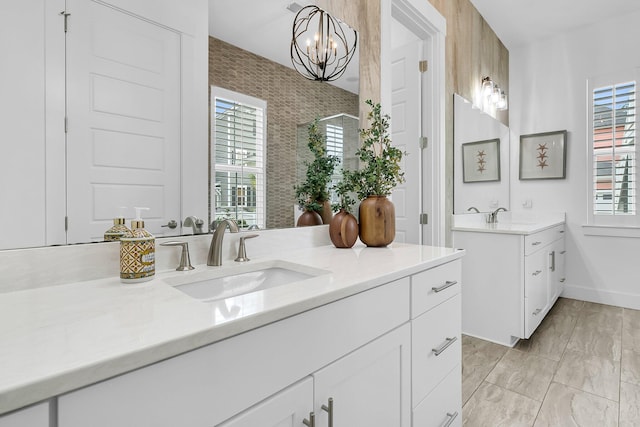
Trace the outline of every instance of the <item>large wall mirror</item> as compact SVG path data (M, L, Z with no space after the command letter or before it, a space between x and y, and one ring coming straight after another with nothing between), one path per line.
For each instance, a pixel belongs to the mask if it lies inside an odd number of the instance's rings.
M17 2L5 11L12 24L6 31L25 41L18 45L8 39L0 51L6 54L7 66L1 72L5 102L0 105L7 134L0 176L2 180L3 222L19 221L22 225L11 227L0 242L0 249L26 248L47 244L82 243L99 241L121 206L127 206L126 219L132 219L134 206L151 206L145 227L158 236L194 233L196 227L180 226L195 210L185 199L207 197L204 191L180 188L180 167L170 182L173 193L158 193L156 205L147 200L156 193L144 190L121 202L124 187L135 187L127 179L131 173L133 159L144 159L147 163L135 166L146 176L156 174L167 160L180 164L180 150L167 154L156 154L154 138L137 138L141 133L128 130L129 139L121 140L116 147L108 137L97 140L95 133L72 137L95 144L77 164L98 170L97 185L82 187L73 200L68 197L70 185L78 180L67 178L74 158L65 155L64 109L65 95L65 34L59 30L62 21L56 5L42 0L37 11L30 3ZM318 118L324 119L340 115L359 117L359 60L357 52L345 74L334 84L307 80L290 68L290 40L295 13L288 9L292 2L283 0L210 0L209 85L266 101L264 128L262 200L264 204L261 222L247 215L245 224L269 228L294 226L294 186L296 182L297 158L306 158L300 151L299 126ZM188 73L181 73L180 61L193 60L193 51L182 46L177 32L126 12L128 3L122 1L123 13L102 2L78 2L74 14L86 32L90 32L94 21L84 20L83 16L104 19L106 14L113 18L114 25L95 25L107 30L94 45L102 50L89 52L112 69L113 64L134 71L145 67L134 67L159 45L167 47L157 55L172 62L173 84L189 86ZM249 175L243 183L236 180L234 171L207 174L208 157L197 155L187 161L199 166L197 182L208 183L213 213L197 213L203 221L202 231L207 232L212 219L248 206L257 196L252 187L257 177ZM160 102L152 94L127 91L134 83L116 86L104 83L102 87L103 100L116 102L126 111L105 111L112 117L131 117L142 101L159 117L180 117L180 93L175 93L172 102ZM190 120L182 120L183 128L166 140L211 147L206 137L190 138ZM71 238L65 229L66 219L74 228L81 223L92 228L83 236ZM148 89L145 75L134 72L135 87ZM103 163L96 166L96 141L102 142ZM80 26L76 24L74 36L81 45L89 36L79 32ZM78 134L79 129L77 115L70 115L70 129ZM68 211L83 210L91 220L79 220ZM44 61L45 48L49 59L56 52L55 67ZM72 79L66 90L73 89L73 83L86 89L89 85ZM47 137L46 144L42 136L48 128L55 134L55 141ZM142 124L161 121L146 117L137 117ZM105 186L103 177L108 176L118 181ZM168 219L175 219L179 226L171 231ZM43 106L57 113L45 117ZM155 44L157 33L168 40ZM83 76L97 75L94 69L86 70ZM53 227L57 230L55 239L48 238ZM110 191L115 201L101 196ZM125 82L111 77L107 83ZM244 160L249 153L235 153ZM158 112L163 105L172 111ZM301 0L300 7L311 3ZM86 102L88 96L76 96ZM190 171L190 181L197 177ZM169 206L177 213L167 213ZM149 34L142 34L141 25ZM116 132L101 132L108 136ZM122 58L133 63L130 67Z
M483 112L469 101L458 94L454 94L454 214L468 213L469 207L475 207L482 212L494 211L498 206L510 209L509 191L510 133L509 128L488 114Z
M357 51L342 77L331 83L307 80L291 67L290 46L293 21L296 15L296 3L279 1L217 0L210 2L210 39L209 76L211 87L210 106L211 112L210 221L233 217L244 227L274 228L293 227L295 223L295 201L294 186L303 177L304 161L309 159L310 153L306 145L308 124L319 118L319 129L326 135L328 152L339 156L343 161L335 170L337 176L342 165L347 165L358 145L359 85L359 60ZM297 7L303 7L311 2L298 2Z

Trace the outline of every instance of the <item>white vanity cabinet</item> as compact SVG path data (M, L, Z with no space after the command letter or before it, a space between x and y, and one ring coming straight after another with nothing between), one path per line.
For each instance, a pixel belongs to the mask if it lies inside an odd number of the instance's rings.
M486 230L478 231L454 229L453 234L454 246L466 250L465 261L462 270L462 279L465 285L462 301L462 332L466 334L512 347L521 338L529 339L560 295L564 281L564 224L555 224L533 232L519 232L513 228L502 231Z
M0 427L50 427L50 406L48 401L38 404L4 415L0 416Z
M461 363L460 324L461 260L452 261L249 331L224 340L58 397L58 427L149 426L285 427L311 425L312 414L315 427L341 426L398 427L437 425L451 421L451 425L460 425L461 397L460 367Z

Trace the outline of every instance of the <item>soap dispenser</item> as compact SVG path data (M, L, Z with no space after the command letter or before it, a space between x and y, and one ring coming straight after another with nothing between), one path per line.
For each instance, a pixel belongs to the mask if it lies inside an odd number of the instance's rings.
M152 279L155 273L155 237L144 229L144 222L141 216L141 211L150 209L148 208L135 207L136 218L131 221L131 228L125 235L120 238L120 274L121 282L126 283L133 283L146 281Z
M104 234L104 241L119 241L121 237L125 235L129 230L125 225L126 221L124 215L125 207L120 207L120 214L113 219L113 226L107 230Z

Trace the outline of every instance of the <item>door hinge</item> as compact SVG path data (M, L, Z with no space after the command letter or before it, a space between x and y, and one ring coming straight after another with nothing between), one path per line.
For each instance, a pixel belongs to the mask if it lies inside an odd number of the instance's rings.
M419 141L419 145L421 149L424 149L428 147L428 137L420 137Z
M69 231L68 230L69 221L68 220L68 216L65 216L64 222L65 232Z
M426 60L423 60L419 61L419 71L422 73L426 72L428 69L428 61Z
M66 33L68 30L68 18L70 15L70 13L68 13L65 11L61 11L60 14L64 19L64 32Z
M428 224L428 214L426 213L421 213L419 217L419 222L421 225L425 225Z

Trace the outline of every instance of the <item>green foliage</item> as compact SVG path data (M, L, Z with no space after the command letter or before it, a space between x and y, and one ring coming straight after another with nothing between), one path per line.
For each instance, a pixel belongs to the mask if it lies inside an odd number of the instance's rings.
M391 145L391 140L388 132L390 116L381 114L381 107L379 103L374 104L370 99L365 103L371 107L368 117L371 126L367 129L360 129L360 136L363 141L362 146L355 152L361 163L361 169L350 172L350 185L361 200L371 196L389 196L395 186L405 181L404 174L401 170L400 165L404 153L399 149Z
M352 172L342 169L342 178L333 188L339 198L338 203L332 204L332 209L337 212L341 209L347 212L351 213L352 208L356 201L351 197L353 190L351 180L352 182Z
M314 157L313 162L304 162L307 167L306 176L306 180L302 183L294 187L298 204L301 209L306 210L321 211L323 203L329 199L329 191L328 187L336 165L339 163L340 159L336 156L326 154L326 138L320 131L318 125L320 121L316 118L308 127L308 133L309 139L308 146Z

